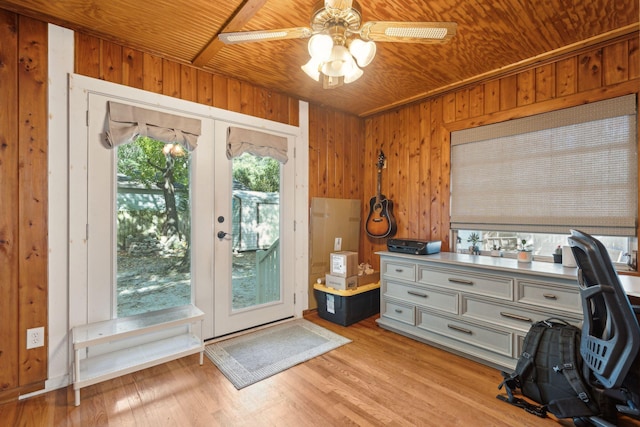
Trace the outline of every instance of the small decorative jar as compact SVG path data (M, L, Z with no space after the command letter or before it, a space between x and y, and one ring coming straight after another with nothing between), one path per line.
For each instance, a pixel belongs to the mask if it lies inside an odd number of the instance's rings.
M532 257L533 253L530 251L524 251L520 250L522 251L518 251L517 258L518 262L523 263L531 263L532 261Z

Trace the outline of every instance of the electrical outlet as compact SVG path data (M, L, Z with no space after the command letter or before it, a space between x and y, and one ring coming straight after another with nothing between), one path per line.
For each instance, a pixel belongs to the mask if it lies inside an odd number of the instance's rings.
M341 247L342 241L341 237L336 237L334 243L334 251L341 251Z
M26 348L29 349L36 348L44 346L44 327L39 327L35 328L27 329L27 339Z

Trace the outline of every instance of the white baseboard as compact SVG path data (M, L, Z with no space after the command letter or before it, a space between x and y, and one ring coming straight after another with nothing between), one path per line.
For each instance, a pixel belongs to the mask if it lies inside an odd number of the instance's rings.
M22 395L19 396L19 400L22 400L52 391L62 388L66 387L71 384L69 375L66 374L61 376L54 378L49 379L45 381L45 387L44 389Z

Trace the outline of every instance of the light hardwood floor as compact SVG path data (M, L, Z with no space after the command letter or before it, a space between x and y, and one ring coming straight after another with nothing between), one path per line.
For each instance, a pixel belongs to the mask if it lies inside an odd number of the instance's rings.
M325 321L312 312L305 318L349 338L353 342L238 391L205 356L204 366L198 365L198 354L82 389L80 407L75 406L72 386L21 401L0 406L0 425L13 426L242 426L522 426L573 426L571 421L539 418L496 399L501 374L496 370L379 328L373 317L354 325L344 327ZM624 419L620 425L640 426Z

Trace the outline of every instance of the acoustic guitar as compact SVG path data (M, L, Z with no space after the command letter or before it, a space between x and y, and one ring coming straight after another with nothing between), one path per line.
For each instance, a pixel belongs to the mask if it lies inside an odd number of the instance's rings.
M392 212L393 208L393 202L381 194L381 172L385 165L386 159L384 153L380 151L377 164L377 189L376 196L370 199L370 210L368 215L365 229L368 235L374 238L383 238L393 236L397 230L397 226Z

